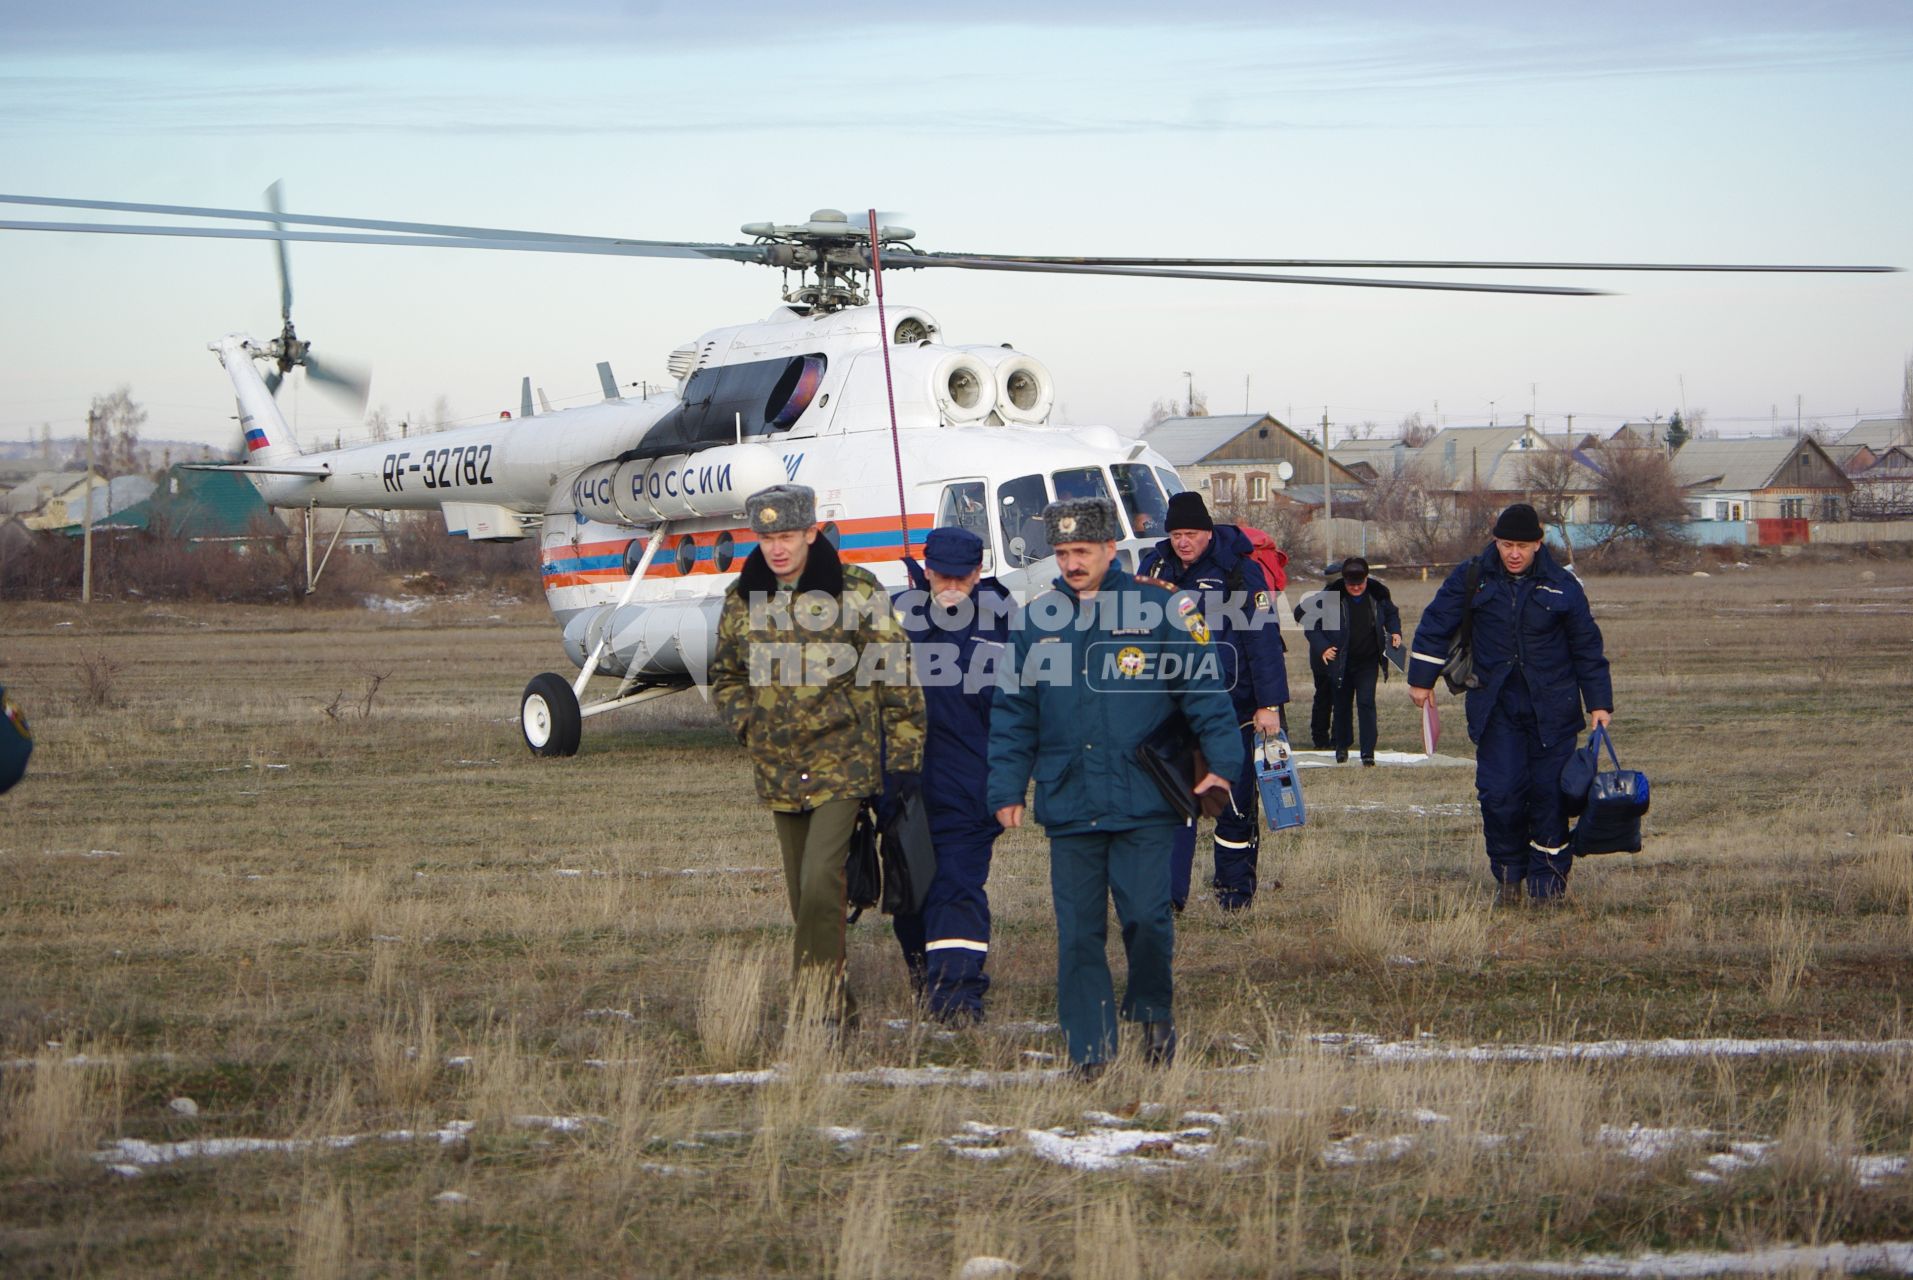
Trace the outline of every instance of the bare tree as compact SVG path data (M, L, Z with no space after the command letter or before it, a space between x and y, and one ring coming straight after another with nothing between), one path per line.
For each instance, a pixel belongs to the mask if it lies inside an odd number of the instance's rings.
M1311 519L1311 513L1307 508L1286 499L1272 497L1262 502L1243 502L1228 504L1225 509L1228 521L1259 529L1269 534L1280 548L1295 557L1307 535L1305 531Z
M132 474L142 470L139 443L139 429L148 417L146 410L131 399L129 386L122 385L111 393L94 396L91 408L102 448L98 461L108 475Z
M1453 507L1420 469L1413 466L1380 474L1366 489L1364 518L1380 527L1393 555L1415 562L1438 563L1462 557L1475 548L1478 530L1471 522L1472 514Z
M382 405L368 416L365 423L370 442L383 442L391 438L391 427L390 418L386 408Z
M1543 523L1556 529L1571 563L1572 547L1568 526L1572 520L1575 493L1585 487L1586 470L1567 450L1547 448L1533 451L1522 459L1521 481Z
M1147 430L1171 418L1182 416L1180 402L1167 397L1154 400L1142 424L1143 429Z
M1642 541L1655 550L1679 541L1677 530L1688 518L1685 496L1668 455L1659 449L1608 444L1598 452L1599 477L1596 487L1596 518L1609 527L1600 545L1604 547L1620 541Z
M1899 443L1913 445L1913 357L1909 357L1903 367L1903 379L1900 429L1898 435Z
M1436 428L1425 423L1418 411L1412 412L1402 419L1397 428L1398 437L1409 447L1418 448L1428 443L1437 433Z

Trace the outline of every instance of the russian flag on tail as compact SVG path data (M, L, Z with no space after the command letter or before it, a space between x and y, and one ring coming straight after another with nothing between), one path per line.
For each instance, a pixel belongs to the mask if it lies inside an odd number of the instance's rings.
M244 435L248 451L255 451L268 447L269 442L264 430L256 426L250 426L245 429Z

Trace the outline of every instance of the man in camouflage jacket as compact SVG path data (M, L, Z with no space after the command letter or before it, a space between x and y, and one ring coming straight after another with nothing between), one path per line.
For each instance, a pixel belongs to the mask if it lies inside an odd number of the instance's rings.
M758 542L725 598L709 674L711 695L722 717L752 758L758 795L772 809L795 927L793 979L821 986L837 1016L852 1007L844 981L847 851L860 802L881 792L886 761L892 773L915 774L920 770L924 740L923 692L911 682L908 640L879 581L863 567L844 564L816 526L814 492L806 486L776 485L750 496L746 511Z

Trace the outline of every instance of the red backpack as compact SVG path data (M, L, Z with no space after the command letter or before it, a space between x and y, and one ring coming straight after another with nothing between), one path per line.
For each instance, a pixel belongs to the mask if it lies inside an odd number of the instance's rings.
M1235 527L1252 544L1249 556L1261 570L1272 592L1280 592L1286 588L1288 578L1286 568L1289 558L1285 552L1278 548L1273 538L1266 532L1246 525L1239 524Z

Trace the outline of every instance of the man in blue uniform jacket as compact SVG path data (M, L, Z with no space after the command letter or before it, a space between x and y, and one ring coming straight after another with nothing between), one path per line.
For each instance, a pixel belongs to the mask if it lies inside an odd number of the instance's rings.
M1253 734L1275 735L1281 728L1281 707L1290 699L1284 654L1272 587L1251 557L1249 540L1232 524L1215 524L1200 494L1186 490L1170 498L1165 525L1168 537L1142 556L1137 574L1196 594L1213 634L1240 731L1243 765L1232 777L1234 806L1216 819L1213 835L1214 893L1225 912L1248 908L1256 892L1260 837L1253 760ZM1177 834L1172 875L1172 897L1177 911L1188 901L1197 833L1192 822ZM1227 600L1227 608L1212 608L1209 604Z
M1514 504L1501 513L1493 529L1493 543L1449 575L1420 619L1413 641L1408 677L1413 702L1425 708L1467 611L1472 610L1473 669L1480 684L1466 694L1467 731L1477 746L1477 787L1487 852L1500 906L1520 903L1523 881L1532 900L1551 903L1562 896L1572 861L1558 784L1584 724L1583 707L1596 726L1608 725L1614 701L1601 634L1579 581L1555 563L1544 545L1539 517L1529 504Z
M1312 665L1321 662L1334 688L1331 740L1337 762L1346 762L1359 719L1359 748L1362 765L1375 765L1378 736L1375 690L1378 675L1386 680L1390 654L1401 647L1401 618L1386 585L1370 576L1367 559L1355 555L1343 561L1339 578L1318 598L1310 597L1311 610L1297 612L1310 647Z
M1113 896L1128 962L1128 987L1119 1009L1123 1020L1140 1023L1146 1060L1172 1061L1176 1045L1171 968L1174 932L1168 857L1180 819L1135 755L1141 742L1178 710L1195 732L1212 770L1196 782L1196 792L1225 789L1242 768L1241 743L1229 698L1222 690L1219 651L1200 612L1157 585L1143 584L1116 566L1117 515L1106 499L1078 499L1050 504L1042 517L1062 575L1052 590L1030 598L1013 630L1005 683L991 714L988 801L1003 828L1021 826L1029 779L1036 780L1035 816L1050 837L1052 888L1058 927L1058 1004L1071 1062L1079 1075L1092 1079L1116 1052L1118 1011L1106 951L1107 906Z
M913 665L925 694L927 731L921 783L938 865L919 914L895 914L893 925L914 985L936 1019L952 1023L980 1020L989 979L984 971L990 942L990 915L986 889L993 843L1000 830L986 797L990 713L1014 602L995 579L981 577L982 541L969 530L946 526L932 531L924 543L924 565L905 559L915 592L898 616L913 646Z

